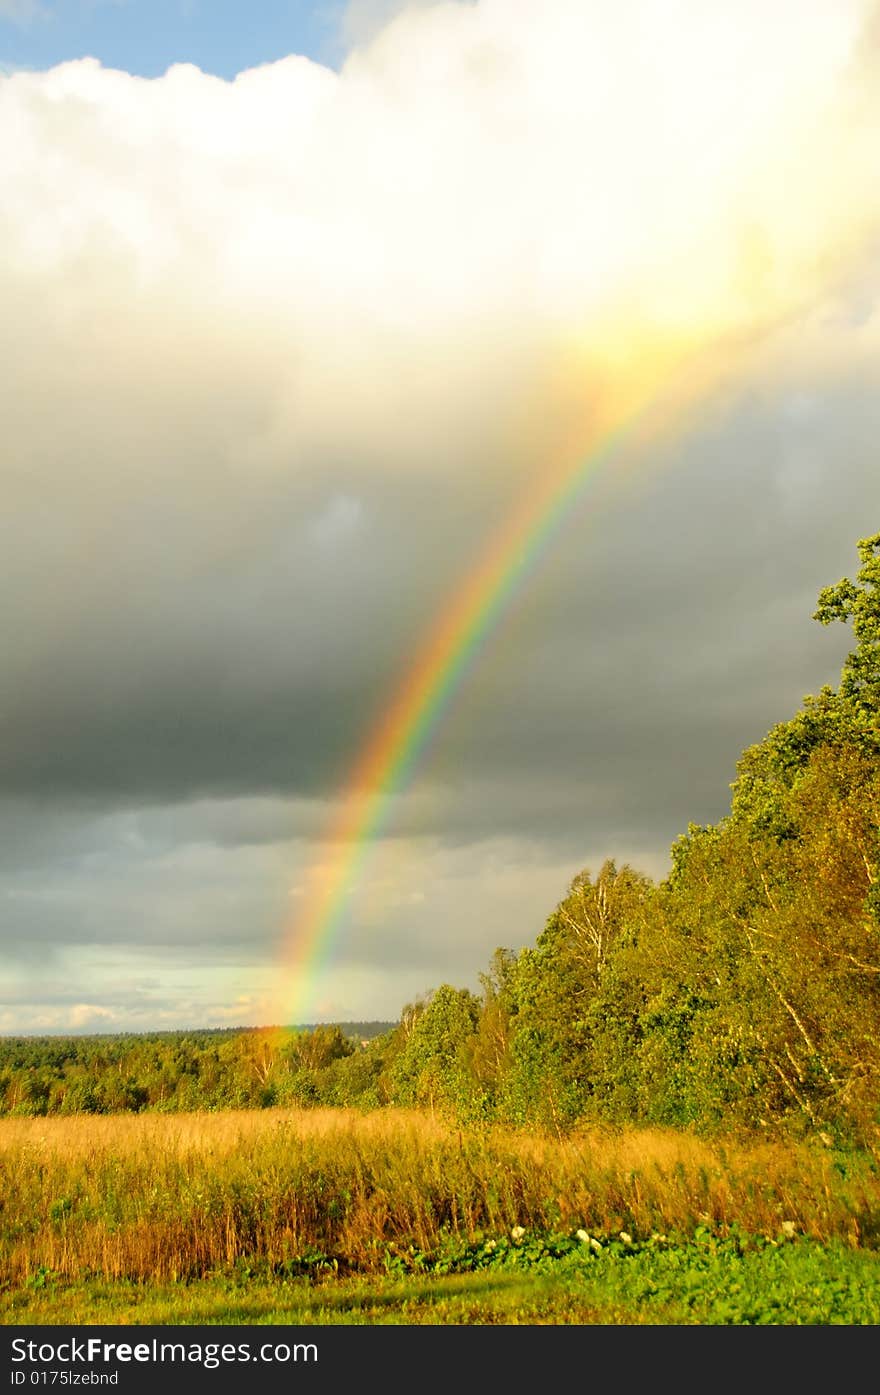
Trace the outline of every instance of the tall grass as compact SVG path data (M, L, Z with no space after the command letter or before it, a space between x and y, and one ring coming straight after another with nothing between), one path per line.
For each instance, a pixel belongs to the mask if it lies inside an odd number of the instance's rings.
M306 1269L324 1256L344 1271L379 1272L390 1254L410 1246L429 1254L450 1234L463 1240L506 1233L515 1226L546 1231L585 1228L592 1233L690 1233L699 1225L777 1236L784 1221L820 1241L842 1236L854 1244L874 1244L880 1234L880 1176L871 1158L841 1160L807 1146L721 1147L681 1133L648 1130L582 1134L558 1141L506 1131L462 1132L423 1113L271 1110L170 1116L136 1115L0 1120L0 1282L18 1285L47 1270L62 1276L171 1280L199 1277L235 1264Z

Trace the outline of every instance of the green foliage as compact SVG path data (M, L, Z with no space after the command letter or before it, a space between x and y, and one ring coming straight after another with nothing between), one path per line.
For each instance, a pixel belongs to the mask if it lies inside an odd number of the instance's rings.
M660 1320L728 1325L814 1325L834 1323L874 1325L880 1317L880 1261L876 1255L858 1258L841 1246L821 1247L781 1231L776 1236L750 1235L736 1230L724 1237L703 1226L690 1237L654 1233L640 1239L626 1233L590 1235L586 1232L527 1232L513 1240L508 1234L465 1243L449 1235L434 1253L424 1254L413 1247L402 1253L389 1253L386 1271L394 1276L524 1271L561 1280L574 1278L599 1304L656 1307L665 1316Z
M388 1026L381 1023L340 1025L321 1025L308 1029L267 1031L248 1029L58 1038L0 1038L0 1113L18 1116L132 1113L147 1111L174 1112L199 1109L264 1108L277 1103L346 1103L351 1092L341 1083L340 1066L352 1060L352 1078L365 1085L370 1071L360 1062L377 1040L352 1034Z
M336 1263L318 1248L274 1269L243 1262L189 1284L108 1282L90 1278L70 1283L42 1265L20 1289L0 1294L0 1321L17 1324L144 1323L166 1325L230 1323L308 1326L319 1324L481 1324L564 1323L613 1325L876 1326L880 1320L880 1256L835 1242L825 1245L800 1237L733 1234L721 1237L704 1228L691 1236L656 1234L626 1243L614 1236L581 1238L573 1232L533 1232L517 1244L506 1234L465 1243L447 1235L432 1252L414 1245L385 1251L384 1274L341 1277Z
M468 990L442 985L433 994L413 1022L402 1048L394 1061L390 1075L392 1097L395 1103L406 1105L427 1105L431 1107L465 1106L471 1092L471 1079L468 1062L475 1035L479 1013L479 1001Z
M826 688L741 756L729 816L715 827L691 826L672 848L672 872L656 889L630 870L605 864L594 884L586 872L577 878L533 948L517 960L506 1097L511 1116L561 1130L579 1119L770 1130L814 1131L826 1137L876 1138L880 1109L880 714L880 534L859 544L862 566L856 583L845 582L821 592L816 619L852 619L858 647L846 661L839 693Z
M597 1003L607 1001L609 974L613 980L616 956L635 941L647 915L653 891L649 880L627 865L620 868L611 859L603 864L594 882L586 870L574 878L567 895L547 922L534 950L522 952L511 980L516 1013L511 1049L512 1064L506 1097L512 1116L522 1122L533 1118L558 1131L587 1113L598 1084L594 1061L602 1055L597 1039L602 1027L596 1012Z
M840 692L842 697L853 705L857 713L876 719L880 713L880 533L857 542L861 565L855 583L845 578L820 592L815 618L826 625L835 621L851 621L857 644L846 660L841 679Z

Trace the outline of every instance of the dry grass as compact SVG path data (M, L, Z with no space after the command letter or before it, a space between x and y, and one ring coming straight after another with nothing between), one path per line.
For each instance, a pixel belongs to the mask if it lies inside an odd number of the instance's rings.
M407 1136L440 1140L450 1137L450 1129L428 1114L403 1110L364 1112L352 1109L329 1108L321 1109L250 1109L200 1113L86 1115L0 1119L0 1157L8 1150L32 1147L49 1155L82 1156L109 1151L121 1157L148 1148L171 1149L177 1156L193 1152L232 1152L283 1130L293 1130L301 1140L347 1137L356 1134L363 1142L401 1140Z
M412 1247L429 1254L448 1233L464 1239L503 1234L516 1224L535 1229L691 1233L698 1224L775 1235L784 1219L820 1241L844 1235L852 1243L873 1243L880 1231L880 1180L870 1158L850 1159L844 1169L825 1150L779 1145L725 1147L672 1131L591 1132L559 1140L499 1130L464 1133L426 1114L405 1111L273 1110L165 1116L153 1115L0 1120L0 1282L19 1284L45 1269L62 1276L169 1280L195 1278L237 1263L269 1267L308 1262L318 1252L332 1257L343 1271L380 1272L388 1252Z

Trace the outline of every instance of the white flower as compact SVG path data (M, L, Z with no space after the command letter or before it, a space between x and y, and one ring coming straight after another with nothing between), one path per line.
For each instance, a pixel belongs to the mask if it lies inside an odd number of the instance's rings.
M789 1220L784 1220L781 1225L781 1231L783 1236L787 1239L794 1239L797 1232L796 1222Z
M491 1239L487 1240L484 1246L484 1251L490 1253L494 1251L497 1246L497 1240Z
M590 1243L590 1235L585 1229L578 1229L576 1233L576 1238L583 1243Z
M589 1243L591 1250L596 1254L600 1253L602 1249L602 1244L594 1237L590 1237Z
M628 1233L624 1231L620 1231L619 1236L622 1243L630 1247L633 1243L632 1236Z
M520 1242L526 1233L524 1228L520 1226L514 1226L511 1231L511 1237L514 1242Z

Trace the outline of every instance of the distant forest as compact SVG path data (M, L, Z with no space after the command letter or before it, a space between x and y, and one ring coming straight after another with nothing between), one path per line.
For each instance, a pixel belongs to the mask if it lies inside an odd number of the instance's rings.
M119 1037L17 1039L0 1042L0 1112L20 1114L209 1109L286 1105L424 1106L471 1123L496 1121L563 1132L578 1123L648 1124L767 1133L814 1133L831 1141L877 1141L880 1124L880 534L859 542L859 572L821 591L814 619L852 624L854 642L836 690L827 686L741 756L728 815L715 826L690 825L673 846L671 873L659 883L613 860L576 876L531 948L496 951L476 993L445 984L403 1009L398 1023L316 1027L283 1033L246 1030Z

